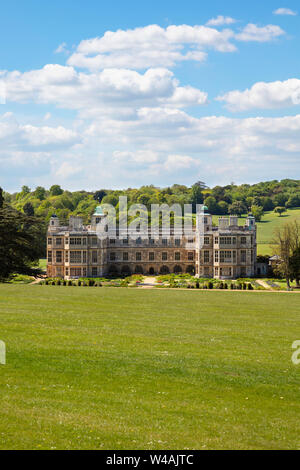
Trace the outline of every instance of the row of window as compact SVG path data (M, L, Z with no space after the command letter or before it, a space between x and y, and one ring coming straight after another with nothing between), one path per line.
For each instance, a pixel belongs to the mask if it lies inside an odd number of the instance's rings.
M86 246L87 244L87 238L73 237L69 237L71 238L65 238L65 245L78 246ZM62 237L56 237L52 238L48 238L48 245L52 245L55 240L55 246L62 246L64 238ZM93 246L97 246L98 242L98 241L97 237L91 237L91 245Z
M87 251L69 251L71 252L66 251L65 254L65 261L66 263L71 262L69 263L75 264L86 263L87 261ZM55 253L55 259L56 263L61 263L63 260L63 252L59 250L58 249ZM92 263L98 263L98 255L97 251L92 251ZM48 259L48 263L52 263L53 258L52 253L52 251L48 251L47 257Z
M227 276L231 277L233 275L233 271L231 267L224 268L220 267L215 267L215 276ZM240 270L240 277L245 277L246 275L246 267L241 267Z
M235 263L236 262L237 254L235 250L231 251L232 250L216 250L215 253L215 262L220 262L222 263L227 262L231 262ZM246 250L241 250L240 253L240 262L246 262L247 253ZM253 253L251 250L251 263L253 259Z
M86 277L87 275L87 269L85 268L69 268L71 269L67 268L65 270L65 275L68 276L70 275L72 277ZM92 267L92 273L91 273L93 277L98 275L98 268L96 267Z
M161 260L163 261L167 261L168 259L168 253L164 251L161 255ZM135 256L136 261L141 261L142 259L142 254L141 252L137 252L136 251ZM149 262L150 261L154 261L155 259L155 253L151 251L148 255ZM180 261L181 259L181 253L176 251L174 257L175 261ZM129 259L129 254L128 252L124 252L122 253L123 257L123 261L128 261ZM192 252L188 252L188 258L189 262L194 260L194 253ZM110 261L115 261L116 259L116 253L112 252L110 254Z
M228 245L235 245L237 241L237 238L235 237L226 237L222 236L224 237L215 237L214 242L215 244ZM240 243L243 244L247 244L247 238L246 236L242 236L241 238L240 236ZM208 238L210 237L206 237L204 238Z
M78 246L87 245L87 238L75 237L65 238L65 245ZM235 245L237 241L237 237L215 237L214 242L215 244L230 245ZM53 239L48 237L48 245L52 245L54 239L56 246L63 246L63 237L55 237ZM91 237L91 246L97 246L97 237ZM247 237L243 235L240 239L240 244L247 244ZM210 237L205 235L204 240L204 245L210 245ZM175 246L181 246L181 238L175 238L174 241ZM166 238L162 238L161 241L162 245L167 246L170 241ZM140 237L136 239L136 245L140 245L144 242ZM122 240L123 245L129 245L129 239L127 238ZM110 245L116 245L116 239L110 239L109 241ZM150 237L149 242L150 246L155 244L155 240ZM188 239L188 243L194 243L194 238Z
M219 267L221 268L215 267L215 276L232 276L232 269L231 267L225 268Z
M171 245L170 240L171 239L163 238L161 240L162 245L165 246ZM141 245L146 242L140 237L135 240L136 245ZM174 245L177 246L181 246L181 239L179 238L175 238L174 241ZM128 245L129 243L129 239L127 238L122 240L123 245ZM154 245L155 243L155 239L149 238L148 241L150 245ZM116 243L116 239L110 239L109 241L110 245L115 245ZM188 243L194 243L194 238L190 238L189 240L188 238Z
M75 237L71 237L69 238L65 238L65 245L78 246L87 245L87 238ZM54 246L63 246L63 237L55 237L53 238L48 238L48 245L56 244ZM91 237L91 246L97 246L97 237ZM162 238L161 241L162 245L167 246L170 240L166 238ZM181 246L181 239L177 237L174 241L175 246ZM140 237L136 239L136 245L142 245L144 241ZM123 245L129 245L129 238L122 240ZM155 245L155 240L149 237L149 245ZM110 245L116 245L116 239L110 239L109 241ZM188 239L188 243L194 243L194 238ZM209 237L204 237L208 238L209 241Z

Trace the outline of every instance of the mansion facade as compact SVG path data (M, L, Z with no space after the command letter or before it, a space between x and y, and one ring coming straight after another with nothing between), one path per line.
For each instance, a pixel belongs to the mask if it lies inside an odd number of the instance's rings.
M60 277L66 279L74 279L83 277L124 276L132 274L139 274L152 275L174 273L189 273L198 277L202 277L222 279L230 279L255 276L256 270L256 227L254 217L250 214L245 220L245 226L238 226L238 216L220 217L217 226L213 226L212 217L206 208L196 216L196 225L188 236L181 234L177 236L175 228L166 237L161 229L157 237L151 238L150 228L148 234L144 234L139 237L121 237L117 235L111 238L108 231L105 237L97 237L97 225L106 217L99 206L92 217L91 225L83 225L82 218L70 216L69 226L61 226L56 215L51 216L47 237L47 277Z

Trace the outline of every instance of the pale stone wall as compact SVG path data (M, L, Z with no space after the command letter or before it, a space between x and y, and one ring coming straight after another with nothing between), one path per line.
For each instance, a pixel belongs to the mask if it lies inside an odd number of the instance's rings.
M222 218L218 227L213 227L211 215L202 215L197 218L197 225L194 230L195 236L191 239L184 237L179 242L175 234L166 240L161 234L158 240L153 241L150 236L139 240L129 239L127 243L120 239L110 239L109 236L103 240L98 239L95 229L95 225L84 227L80 221L72 219L71 227L64 227L60 226L57 218L50 219L47 241L47 276L52 277L62 277L67 279L82 277L99 277L111 274L124 275L138 273L149 274L184 273L188 272L199 277L213 277L221 279L229 279L241 277L250 277L255 275L256 253L256 228L251 218L246 219L246 227L237 227L235 217L226 220ZM200 235L199 223L201 225L201 237ZM191 244L194 237L195 243Z

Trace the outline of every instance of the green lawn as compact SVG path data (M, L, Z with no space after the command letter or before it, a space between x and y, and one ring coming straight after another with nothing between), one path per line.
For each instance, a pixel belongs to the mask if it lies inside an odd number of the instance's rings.
M39 262L39 268L44 271L46 271L47 267L47 259L40 259Z
M294 220L300 221L300 208L296 209L290 209L285 213L280 216L280 217L272 211L270 212L266 212L262 219L262 221L257 223L258 254L266 255L267 254L272 254L272 249L270 243L273 237L274 228L279 227L288 222L292 222Z
M0 365L0 449L7 449L211 449L300 449L300 367L291 363L292 342L300 338L300 296L296 293L195 291L126 289L2 284L0 288L0 338L7 344L7 366Z

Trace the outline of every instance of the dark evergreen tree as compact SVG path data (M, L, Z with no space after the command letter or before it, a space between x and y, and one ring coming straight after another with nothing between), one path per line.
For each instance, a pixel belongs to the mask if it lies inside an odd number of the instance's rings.
M41 223L37 218L28 216L14 209L7 205L3 205L0 209L0 280L8 279L13 273L24 274L35 274L40 271L32 266L38 261L40 254L40 246L39 241L41 230Z
M3 206L4 200L3 194L3 190L0 186L0 210Z
M27 202L23 207L23 212L28 216L34 216L34 209L33 205L29 202Z
M291 257L290 256L289 264L291 280L295 280L296 282L297 287L300 287L300 282L299 284L300 278L300 247L298 247L293 253Z
M197 204L202 204L203 202L203 198L202 189L200 184L197 183L192 186L192 191L191 200L193 213L196 213L196 208Z
M93 198L94 196L94 199L100 203L101 203L102 199L107 195L106 191L102 190L100 190L95 192Z

